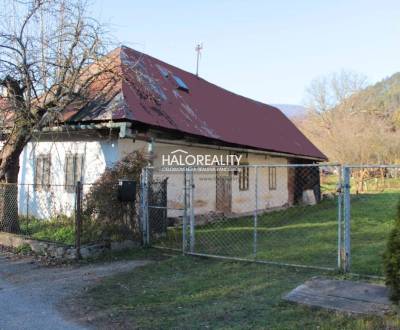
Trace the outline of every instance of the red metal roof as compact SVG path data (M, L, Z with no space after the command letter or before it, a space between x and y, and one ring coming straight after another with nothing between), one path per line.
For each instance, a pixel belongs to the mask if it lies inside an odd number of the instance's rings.
M120 120L126 120L138 122L157 127L171 129L198 136L210 138L228 143L264 150L322 159L326 159L325 155L314 146L284 114L276 108L230 92L199 77L147 55L126 47L120 47L119 53L123 75L121 90L116 92L115 96L108 106L100 109L84 109L71 119L75 121ZM187 86L190 91L180 90L174 76L180 78Z

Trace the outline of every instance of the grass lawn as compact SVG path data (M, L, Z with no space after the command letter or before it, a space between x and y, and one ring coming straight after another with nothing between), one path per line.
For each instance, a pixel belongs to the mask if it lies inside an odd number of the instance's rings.
M316 271L250 263L217 260L193 257L173 256L166 259L161 259L129 273L106 279L101 283L91 288L71 303L82 305L81 319L91 318L91 324L103 328L173 329L198 329L202 328L241 329L379 329L395 329L400 327L400 321L392 317L381 318L377 317L352 317L337 313L314 309L286 302L280 298L286 293L312 276L327 275L320 271Z
M253 250L254 221L252 216L235 219L223 219L204 225L196 225L195 238L195 248L193 252L245 258L296 264L333 268L337 267L338 243L337 200L325 200L314 206L297 206L284 210L267 213L258 217L257 238L257 252L255 257ZM352 272L373 275L382 275L382 257L390 230L394 222L396 211L396 206L399 201L400 191L387 190L380 193L371 193L359 195L351 195L351 232ZM168 232L167 239L160 239L155 245L182 249L181 232L171 227Z
M397 205L400 200L400 195L399 191L389 191L382 193L376 193L357 195L351 195L351 232L352 272L373 275L383 275L382 262L382 256L385 250L387 240L396 217Z
M34 217L21 217L19 218L21 234L30 236L35 239L55 242L69 245L73 245L75 242L75 231L74 220L70 217L62 216L58 218L46 219L38 219Z

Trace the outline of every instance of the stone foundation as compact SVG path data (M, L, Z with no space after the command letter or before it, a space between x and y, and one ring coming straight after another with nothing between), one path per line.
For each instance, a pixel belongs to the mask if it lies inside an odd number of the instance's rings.
M25 236L2 232L0 232L0 245L13 248L17 248L26 245L30 247L33 252L58 259L67 259L71 260L76 258L76 249L72 246L52 242L36 240ZM119 242L104 242L87 245L82 245L80 250L82 258L95 257L106 251L114 250L116 251L138 247L139 243L129 240Z

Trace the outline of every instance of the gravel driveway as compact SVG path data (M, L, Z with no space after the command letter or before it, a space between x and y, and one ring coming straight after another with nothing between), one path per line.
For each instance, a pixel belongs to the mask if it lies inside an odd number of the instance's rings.
M147 261L120 261L101 264L92 264L81 266L65 266L49 267L38 264L32 257L17 258L5 252L0 252L0 329L4 330L13 329L39 329L43 330L50 329L85 329L82 326L64 318L55 306L62 304L63 300L86 287L99 281L104 277L121 272L126 272L149 262Z

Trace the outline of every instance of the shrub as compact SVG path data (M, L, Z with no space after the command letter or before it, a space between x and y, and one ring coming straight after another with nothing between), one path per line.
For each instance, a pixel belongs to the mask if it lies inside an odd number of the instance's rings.
M28 243L24 243L15 248L15 253L22 254L26 255L31 253L32 251L31 247Z
M391 300L396 303L399 303L400 297L400 201L397 208L397 215L394 227L391 232L388 241L386 250L384 256L385 280L387 286L389 287Z
M96 182L91 186L89 191L85 196L83 208L83 240L99 240L108 239L112 240L139 239L139 233L138 218L136 210L136 205L119 201L117 197L118 183L119 179L124 179L135 180L137 184L136 200L139 201L138 191L140 176L142 169L147 165L147 161L142 152L136 151L129 154L113 167L106 170Z

